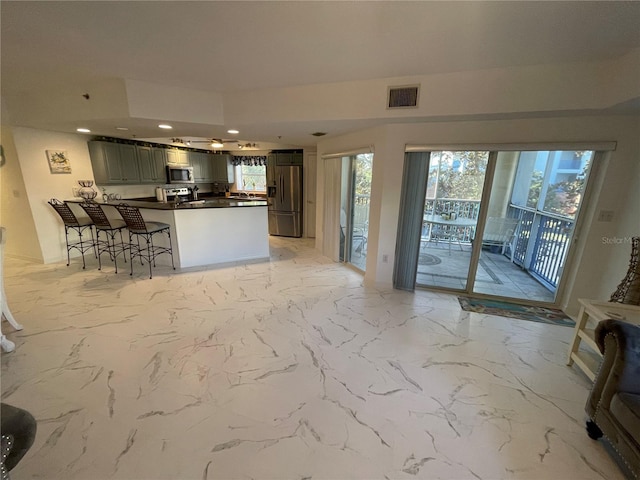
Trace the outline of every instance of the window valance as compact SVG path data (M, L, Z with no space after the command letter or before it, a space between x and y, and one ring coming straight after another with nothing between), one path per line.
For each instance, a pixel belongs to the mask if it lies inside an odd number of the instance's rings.
M235 166L241 165L254 166L265 166L267 161L267 156L264 155L260 156L235 156L235 154L232 158L232 164Z

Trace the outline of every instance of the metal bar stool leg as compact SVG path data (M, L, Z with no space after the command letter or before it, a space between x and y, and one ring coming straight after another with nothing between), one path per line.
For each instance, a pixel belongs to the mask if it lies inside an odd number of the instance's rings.
M68 231L70 227L66 225L65 226L65 240L67 252L67 267L71 266L70 265L70 251L69 244Z
M172 266L173 270L175 270L174 259L173 254L171 237L170 233L170 229L167 229L166 231L168 236L169 244L169 251L171 258Z

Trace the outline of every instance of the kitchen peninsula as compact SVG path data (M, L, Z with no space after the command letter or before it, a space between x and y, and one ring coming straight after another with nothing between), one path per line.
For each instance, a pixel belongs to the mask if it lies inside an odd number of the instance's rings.
M144 199L115 200L101 203L108 206L124 203L140 208L144 219L150 222L159 221L170 225L176 267L185 268L252 260L265 260L269 258L267 200L262 199L237 200L224 198L210 198L193 202L185 202L181 203L152 201ZM164 255L157 258L159 264L170 264L170 260ZM114 207L113 210L114 218L118 218ZM110 216L109 208L105 208L106 213Z

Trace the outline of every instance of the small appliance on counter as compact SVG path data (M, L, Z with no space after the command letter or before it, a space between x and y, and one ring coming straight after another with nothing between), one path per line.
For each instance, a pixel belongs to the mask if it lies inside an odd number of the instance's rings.
M161 202L166 203L167 201L167 192L165 188L163 187L156 187L155 191L156 193L156 198L158 202Z

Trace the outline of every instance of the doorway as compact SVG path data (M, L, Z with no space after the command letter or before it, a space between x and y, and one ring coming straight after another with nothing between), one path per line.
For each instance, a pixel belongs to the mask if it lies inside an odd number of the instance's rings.
M540 151L502 152L497 153L496 164L488 205L479 261L493 270L494 276L490 282L484 282L476 275L473 291L477 293L555 303L574 233L595 151L585 150L563 151Z
M340 216L340 260L350 264L362 271L366 271L367 250L371 188L372 169L373 163L373 153L361 153L342 158L342 172Z
M428 151L428 168L424 169L425 196L423 205L418 257L414 284L419 287L443 289L466 293L554 304L563 281L563 276L595 152L591 150L471 151Z
M484 184L489 158L489 151L436 151L430 153L424 209L416 283L418 286L446 288L463 291L467 289L471 260L471 248L478 220Z

